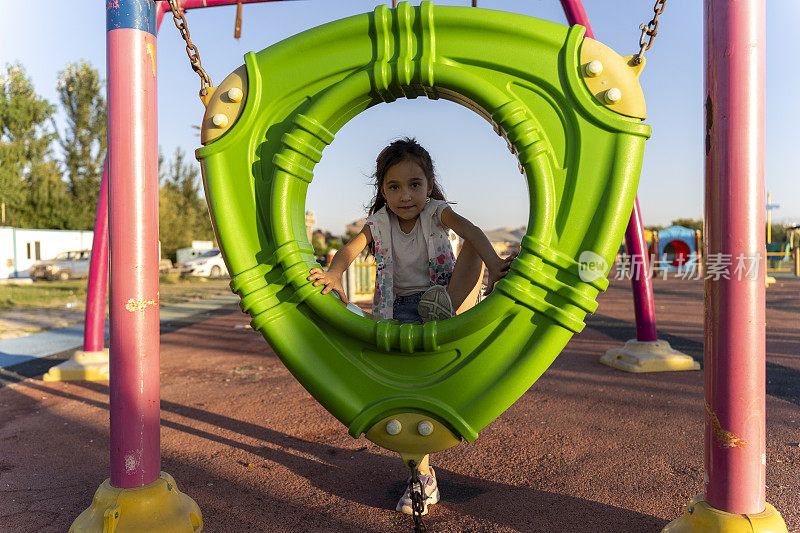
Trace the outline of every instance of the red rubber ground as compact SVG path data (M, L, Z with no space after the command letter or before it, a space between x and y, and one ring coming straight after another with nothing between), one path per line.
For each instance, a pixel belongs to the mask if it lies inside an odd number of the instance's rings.
M443 500L424 519L430 531L613 532L659 531L702 487L703 372L639 375L627 374L598 364L599 355L634 335L629 281L615 281L600 299L600 308L543 377L510 409L482 432L477 441L436 455L432 461L437 470ZM258 334L249 329L247 316L234 310L162 335L162 466L202 508L207 532L274 531L412 532L412 520L393 511L407 475L398 458L363 439L355 440L297 384ZM0 532L63 532L90 501L93 493L108 474L108 383L46 383L36 376L0 388ZM767 499L781 512L791 532L800 529L800 280L781 280L768 291ZM659 336L686 353L702 358L702 281L655 280Z

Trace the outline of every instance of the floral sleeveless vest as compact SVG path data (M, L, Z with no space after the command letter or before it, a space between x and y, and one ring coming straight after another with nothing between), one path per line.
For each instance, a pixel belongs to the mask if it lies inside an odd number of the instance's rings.
M374 241L374 252L376 263L376 276L372 314L381 319L388 320L393 319L394 287L390 222L387 208L384 207L366 219ZM421 230L427 241L430 281L430 286L437 284L445 286L449 284L455 261L448 235L449 230L436 216L437 209L448 202L430 199L420 214Z

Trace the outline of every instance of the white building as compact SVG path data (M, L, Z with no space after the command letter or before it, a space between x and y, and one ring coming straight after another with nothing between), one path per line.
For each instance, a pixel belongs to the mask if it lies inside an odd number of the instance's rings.
M28 229L9 227L0 227L0 279L29 277L29 269L36 261L50 259L59 253L66 251L83 250L92 249L93 231Z
M307 210L305 214L305 222L307 233L307 237L310 243L313 233L313 229L316 224L316 220L313 211Z

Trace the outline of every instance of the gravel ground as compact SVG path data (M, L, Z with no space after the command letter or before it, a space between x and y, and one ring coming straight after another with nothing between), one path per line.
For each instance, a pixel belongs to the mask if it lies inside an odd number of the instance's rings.
M628 283L614 281L584 329L521 399L485 429L475 443L461 445L433 456L443 498L424 519L429 531L614 532L658 531L703 489L703 372L628 375L597 363L600 354L633 336L632 300ZM237 310L161 335L162 378L162 467L202 508L206 531L412 532L412 520L393 511L407 475L399 459L362 438L356 440L299 386L259 334L247 328L248 318ZM0 532L63 531L89 503L95 490L108 475L108 383L102 382L45 383L34 377L0 388ZM792 532L800 532L800 328L800 281L786 280L771 288L768 294L767 498L782 514ZM659 335L690 355L701 358L703 337L702 282L655 280Z

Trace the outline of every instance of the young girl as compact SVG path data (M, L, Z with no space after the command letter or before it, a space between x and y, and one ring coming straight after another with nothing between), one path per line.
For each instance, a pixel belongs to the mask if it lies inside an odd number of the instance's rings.
M311 269L309 278L315 286L324 285L323 295L335 289L346 304L347 299L341 283L343 273L365 247L369 246L376 259L376 279L372 313L380 319L395 319L403 323L441 320L452 317L479 280L482 262L486 265L489 277L486 293L490 293L495 283L507 273L512 257L501 259L495 252L485 234L468 220L455 213L447 204L435 178L433 163L428 152L413 139L405 138L393 142L380 153L376 161L375 183L376 193L366 223L358 235L336 253L327 272L317 268ZM437 503L439 496L435 475L426 455L419 467L419 477L425 493L424 515L429 503ZM456 262L447 235L451 228L465 241ZM408 488L396 507L398 511L411 515L411 499Z

